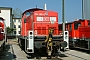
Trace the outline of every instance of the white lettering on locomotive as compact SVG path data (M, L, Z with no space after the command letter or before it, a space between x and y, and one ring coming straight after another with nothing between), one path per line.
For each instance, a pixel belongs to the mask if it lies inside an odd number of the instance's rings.
M37 17L37 21L51 21L49 22L54 23L56 21L56 17Z
M35 13L35 15L38 15L38 13Z

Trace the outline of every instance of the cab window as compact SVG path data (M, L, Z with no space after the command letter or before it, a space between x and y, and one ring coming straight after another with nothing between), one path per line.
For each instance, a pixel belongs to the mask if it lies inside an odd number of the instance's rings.
M62 30L62 25L60 25L58 26L59 30Z
M90 26L90 20L88 23L88 26Z
M68 24L65 25L66 29L67 31L68 29Z
M69 25L70 31L72 30L72 24Z
M81 27L81 23L79 22L75 22L74 25L74 29L77 30L80 25Z

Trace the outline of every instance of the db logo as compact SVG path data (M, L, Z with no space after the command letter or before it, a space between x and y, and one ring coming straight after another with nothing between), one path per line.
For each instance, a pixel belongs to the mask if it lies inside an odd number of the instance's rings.
M43 17L44 22L45 21L49 21L49 17Z

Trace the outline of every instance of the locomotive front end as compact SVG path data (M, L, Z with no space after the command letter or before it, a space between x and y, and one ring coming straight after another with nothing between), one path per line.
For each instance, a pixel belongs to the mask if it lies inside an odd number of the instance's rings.
M53 51L50 53L52 54L56 53L59 48L60 44L60 36L58 34L58 13L53 11L50 11L44 10L42 11L35 11L34 14L34 19L33 26L34 30L33 28L34 34L34 47L36 51L35 52L39 50L41 51L39 52L43 52L41 53L45 52L49 54L48 51L48 45L47 47L48 42L52 41L51 42L50 45L49 43L50 47L51 47L53 48L49 51ZM50 35L49 30L52 29L53 31L52 35L51 33L52 37L48 36ZM47 42L44 41L47 40Z

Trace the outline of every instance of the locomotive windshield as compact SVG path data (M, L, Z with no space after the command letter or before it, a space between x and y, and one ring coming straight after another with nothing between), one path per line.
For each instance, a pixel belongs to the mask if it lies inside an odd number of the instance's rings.
M26 16L30 16L32 12L26 12Z
M2 22L2 19L0 19L0 22Z
M74 28L76 31L81 24L80 22L75 22L74 24Z

